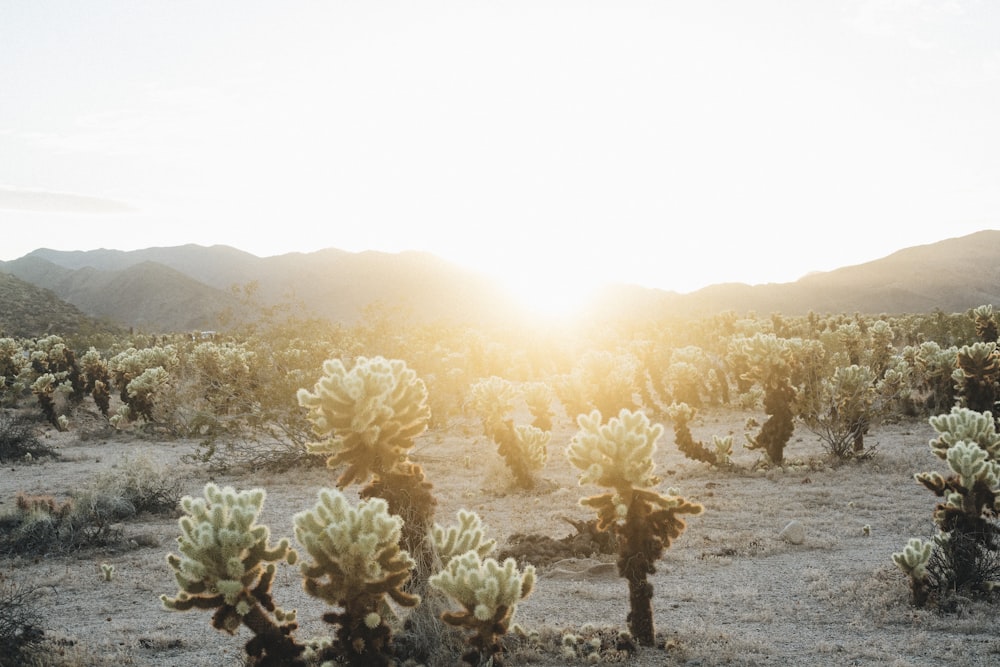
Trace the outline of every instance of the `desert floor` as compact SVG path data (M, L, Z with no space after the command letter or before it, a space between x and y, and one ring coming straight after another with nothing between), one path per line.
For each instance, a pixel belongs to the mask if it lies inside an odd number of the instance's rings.
M736 435L735 469L717 470L679 454L669 425L656 454L661 485L705 506L704 514L689 518L687 530L664 555L653 578L659 647L641 649L625 661L634 665L1000 665L1000 607L959 599L950 613L911 608L906 578L890 561L911 537L931 537L934 496L913 480L914 472L944 469L927 447L934 432L924 419L880 425L867 438L878 450L873 460L832 466L825 463L820 440L800 424L786 450L786 466L768 469L759 465L760 455L742 448L745 413L709 409L691 426L696 438L709 441L712 435ZM164 558L175 546L176 516L141 516L123 523L124 545L59 555L22 555L0 559L0 570L13 580L37 587L46 633L83 664L170 666L178 665L223 667L240 665L246 630L234 638L211 629L207 611L171 612L162 609L158 596L177 592ZM560 537L576 531L564 520L592 518L577 500L600 489L582 486L562 453L577 428L563 417L554 431L547 464L532 491L516 490L501 458L472 421L455 423L446 431L430 431L419 439L412 458L423 465L438 500L437 522L452 523L459 507L476 511L502 549L513 533L532 533ZM182 460L195 449L195 442L96 429L47 434L59 458L4 466L0 475L0 512L10 511L16 491L67 497L99 473L144 456L180 477L184 493L198 496L207 480L241 489L260 485L268 491L261 521L270 526L273 537L292 536L292 514L312 506L318 488L333 484L334 474L323 468L213 476L202 466ZM617 575L612 554L569 558L539 566L537 590L518 607L516 622L541 638L511 640L507 665L589 664L585 657L571 658L559 648L563 634L607 637L626 626L627 586ZM321 605L304 594L294 568L282 567L272 591L280 605L299 609L300 637L324 635ZM805 542L793 545L778 534L793 519L804 525ZM102 563L116 566L111 582L102 577Z

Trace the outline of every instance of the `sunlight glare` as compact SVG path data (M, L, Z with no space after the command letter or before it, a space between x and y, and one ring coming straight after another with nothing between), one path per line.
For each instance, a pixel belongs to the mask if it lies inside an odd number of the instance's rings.
M550 321L565 319L580 314L598 287L596 281L587 280L553 267L550 272L524 273L502 276L501 281L502 286L525 311L528 317Z

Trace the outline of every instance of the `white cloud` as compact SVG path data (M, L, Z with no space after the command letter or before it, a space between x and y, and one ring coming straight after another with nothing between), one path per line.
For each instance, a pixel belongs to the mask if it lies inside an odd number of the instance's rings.
M105 198L69 193L7 187L0 186L0 210L26 211L30 212L100 214L128 213L136 211L133 207L123 202Z

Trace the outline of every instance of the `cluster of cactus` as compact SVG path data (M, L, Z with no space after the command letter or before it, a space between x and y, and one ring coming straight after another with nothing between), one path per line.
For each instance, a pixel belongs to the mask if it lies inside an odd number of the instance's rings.
M518 395L516 387L510 382L496 375L476 382L471 388L469 401L473 411L479 415L485 435L497 445L497 450L514 476L515 483L522 488L532 488L535 484L534 474L543 468L547 460L547 447L551 438L551 432L541 427L547 423L551 428L551 414L547 400L551 397L546 393L547 385L536 383L530 385L529 406L532 410L534 421L533 425L515 425L510 415L514 409L514 402Z
M648 581L648 575L655 573L655 562L687 526L680 515L702 513L702 506L688 501L671 491L661 495L653 488L660 482L655 475L653 457L664 428L659 424L651 424L645 414L624 409L603 425L600 412L594 411L577 419L580 429L566 449L566 456L571 464L582 471L579 484L594 484L608 488L610 492L585 498L580 503L597 511L599 530L614 532L619 542L618 572L628 582L630 610L627 618L628 628L640 645L653 646L655 638L652 607L653 586Z
M932 453L947 463L951 473L946 477L937 472L917 473L915 479L943 500L934 509L933 518L938 531L932 543L912 540L905 551L893 555L894 562L909 576L914 605L924 605L933 590L952 590L989 591L999 583L995 579L1000 576L989 564L995 562L1000 551L1000 527L996 522L1000 506L1000 439L992 414L955 406L950 413L931 417L929 421L939 435L929 442Z
M801 407L801 415L806 426L820 437L829 453L837 459L852 459L865 458L873 453L873 449L866 449L865 438L873 422L880 417L886 404L895 390L894 381L898 375L890 374L888 383L880 380L868 365L851 365L836 368L832 377L822 378L817 391L811 394L808 404Z
M420 596L405 589L416 563L401 545L403 519L389 513L385 499L371 498L353 505L336 489L320 489L315 506L293 516L296 539L306 554L301 558L284 537L272 546L268 527L256 523L266 495L263 489L240 491L207 484L202 498L183 497L178 554L166 557L180 589L174 596L161 595L163 607L176 611L195 609L214 610L212 626L230 634L245 626L253 635L245 647L254 667L300 666L331 661L356 667L384 667L393 663L392 625L395 615L387 603L389 599L404 609L420 605ZM479 516L461 510L458 526L433 526L432 539L439 562L444 564L428 583L460 604L461 611L445 611L440 619L448 625L471 630L464 660L471 665L501 665L501 638L509 628L518 603L530 594L536 577L532 566L519 570L513 558L500 563L490 557L496 541L486 539ZM299 641L294 635L298 627L296 613L277 607L271 589L279 563L298 565L306 593L335 608L321 617L335 628L335 641Z
M171 372L180 364L176 348L172 345L141 348L130 348L117 354L108 361L108 370L118 389L122 405L111 419L112 425L119 427L130 422L138 421L153 422L157 420L156 412L157 400L165 394L171 384Z
M496 545L495 541L486 539L480 518L475 513L459 510L459 525L446 527L435 525L433 535L435 550L443 567L429 579L430 585L461 605L461 611L445 611L440 618L449 625L469 630L468 649L462 660L471 665L502 665L502 652L501 639L510 627L518 603L529 595L534 587L535 573L534 566L528 565L521 571L513 558L507 558L501 563L490 556Z
M617 414L619 410L636 408L635 396L641 393L639 388L640 366L638 359L632 353L614 352L603 350L591 350L582 355L568 375L563 376L554 389L569 415L585 414L595 409L604 414Z
M713 436L712 447L707 447L704 443L694 440L689 425L697 413L697 410L685 403L673 403L667 408L667 413L672 422L676 443L680 451L688 458L718 466L726 466L730 464L733 451L733 437L729 435L721 437Z

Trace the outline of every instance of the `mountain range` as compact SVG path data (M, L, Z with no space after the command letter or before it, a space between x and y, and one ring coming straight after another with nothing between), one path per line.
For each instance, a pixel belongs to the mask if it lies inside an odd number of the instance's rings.
M349 252L333 249L261 258L229 246L186 245L129 251L110 250L66 251L41 248L17 259L0 263L0 331L10 335L38 335L51 331L69 333L70 321L85 329L119 326L153 333L217 329L249 315L248 293L260 305L292 303L305 314L345 323L357 322L368 307L380 305L414 317L477 324L497 324L525 315L507 294L490 278L426 253ZM715 285L687 294L627 285L611 285L595 293L587 307L589 316L611 318L647 314L708 315L723 311L796 314L846 312L904 314L938 311L961 312L983 304L1000 305L1000 230L985 230L970 235L904 249L874 261L806 276L794 282L753 285L731 283Z

